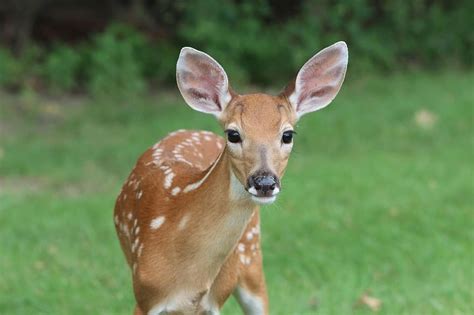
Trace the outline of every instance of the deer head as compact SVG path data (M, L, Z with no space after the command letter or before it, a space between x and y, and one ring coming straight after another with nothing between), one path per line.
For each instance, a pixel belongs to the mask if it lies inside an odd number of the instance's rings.
M281 190L280 181L284 173L292 149L295 124L299 118L305 114L324 108L336 97L344 80L348 61L348 51L345 42L339 42L322 50L307 61L299 71L294 81L289 84L281 94L274 96L262 93L239 95L230 88L227 75L221 65L206 53L188 47L182 48L177 64L177 83L180 91L187 104L193 109L216 116L226 134L227 142L226 148L230 157L231 170L240 183L256 203L272 203Z

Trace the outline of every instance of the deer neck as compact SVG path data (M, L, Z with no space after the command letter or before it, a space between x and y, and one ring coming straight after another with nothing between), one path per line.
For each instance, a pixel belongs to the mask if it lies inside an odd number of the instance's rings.
M215 278L220 268L237 244L253 214L258 207L251 200L248 193L244 189L242 185L235 176L232 170L227 150L225 149L203 178L204 180L200 188L195 191L194 200L200 200L199 204L195 206L199 208L199 218L194 226L197 237L192 245L194 249L203 254L203 256L195 262L195 267L201 271L208 269L207 277Z
M231 164L227 147L221 154L210 168L207 174L206 185L203 184L203 189L198 192L202 195L197 198L199 200L208 200L212 203L209 208L209 212L216 216L220 216L228 214L233 215L237 212L241 211L246 212L252 212L256 209L256 205L251 199L249 194L234 174Z

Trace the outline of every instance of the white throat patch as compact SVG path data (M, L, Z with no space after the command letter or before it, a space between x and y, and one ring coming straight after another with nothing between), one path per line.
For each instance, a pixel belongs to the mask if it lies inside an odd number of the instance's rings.
M230 199L233 201L238 201L247 199L251 196L250 195L245 189L241 182L240 182L234 174L232 170L230 170Z

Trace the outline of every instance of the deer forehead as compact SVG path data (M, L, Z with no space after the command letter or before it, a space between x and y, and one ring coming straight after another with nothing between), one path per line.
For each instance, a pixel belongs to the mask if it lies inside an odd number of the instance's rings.
M293 126L297 118L287 100L281 97L273 96L265 94L249 94L236 97L226 109L226 114L223 120L226 129L229 128L231 129L236 128L248 138L259 139L263 140L267 138L272 138L281 133L284 128Z

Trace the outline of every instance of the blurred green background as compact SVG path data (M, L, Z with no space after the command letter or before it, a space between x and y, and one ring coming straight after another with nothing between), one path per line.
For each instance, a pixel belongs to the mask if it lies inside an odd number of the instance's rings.
M179 128L204 129L222 133L212 117L192 111L181 98L175 84L175 66L180 47L191 46L209 53L225 67L234 88L241 93L260 91L277 93L312 54L336 41L345 40L350 50L349 69L342 91L329 108L303 118L297 125L298 132L280 200L262 210L263 252L272 314L474 314L474 140L473 1L387 1L365 0L337 1L175 1L141 0L78 1L66 0L3 0L0 9L0 314L132 314L133 300L130 277L111 222L114 199L138 156L158 139ZM232 298L225 306L222 314L241 314Z

